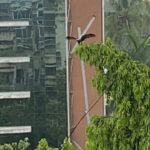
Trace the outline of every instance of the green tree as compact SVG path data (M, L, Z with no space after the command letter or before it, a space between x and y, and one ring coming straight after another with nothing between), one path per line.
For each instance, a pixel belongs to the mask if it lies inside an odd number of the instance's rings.
M90 64L96 68L96 74L93 80L93 84L96 88L99 93L102 94L106 93L108 98L108 103L111 103L113 100L114 108L113 116L102 117L96 116L92 118L90 125L87 130L87 134L88 138L87 143L87 149L90 150L146 150L150 150L150 105L150 68L143 64L138 61L134 61L126 52L122 51L115 45L110 41L112 40L108 40L104 43L100 43L88 45L84 44L79 45L76 51L77 55L79 55L81 59Z
M70 137L68 140L67 137L64 141L64 142L61 147L61 150L74 150L72 143L70 141Z
M0 145L0 150L28 150L32 149L30 147L30 143L28 138L23 139L25 140L19 140L18 144L17 142L15 142L11 144L6 144ZM51 148L48 143L46 139L44 138L40 140L38 144L36 149L34 150L60 150L57 148ZM74 150L73 147L72 143L69 141L71 140L66 138L61 146L61 150Z
M52 150L49 146L47 141L44 137L44 139L41 139L38 144L37 146L37 150Z
M37 146L37 149L35 150L60 150L57 148L51 148L48 143L46 139L44 138L40 140Z
M0 150L14 150L12 146L10 145L12 144L3 144L5 145L0 145Z
M8 144L0 145L0 150L29 150L30 149L29 146L30 148L30 143L28 138L23 139L25 140L19 140L18 144L17 142L11 143L13 144Z
M106 0L105 3L105 35L107 38L109 37L123 49L128 51L133 57L145 63L150 65L150 59L149 54L150 44L147 44L147 42L145 42L149 37L150 32L150 28L148 28L150 21L150 2L146 0Z
M25 140L19 140L17 147L18 150L28 150L30 146L30 143L28 138L23 139ZM13 143L12 144L13 146Z

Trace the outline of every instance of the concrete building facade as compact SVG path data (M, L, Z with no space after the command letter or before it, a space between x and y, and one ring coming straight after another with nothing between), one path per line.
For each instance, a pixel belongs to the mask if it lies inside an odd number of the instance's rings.
M59 146L67 135L67 103L66 99L67 95L66 86L66 43L65 38L66 34L65 25L65 0L0 0L0 107L0 143L14 142L25 137L29 137L30 141L34 146L42 138L46 138L49 142L51 146Z
M106 38L110 38L123 50L129 53L133 59L137 60L149 66L150 64L150 57L149 33L150 28L148 28L150 19L149 13L150 11L148 6L150 6L149 1L133 1L135 0L127 1L98 0L87 1L85 0L68 0L68 31L70 36L80 37L80 35L87 33L95 33L97 37L86 40L85 43L89 43L93 42L102 41ZM96 101L98 96L95 89L92 87L92 83L91 81L96 71L88 65L83 63L74 53L75 48L77 44L75 41L69 41L69 57L70 93L70 127L71 135L72 141L76 147L76 148L80 150L85 149L86 133L86 129L89 123L90 117L93 115L112 115L113 110L113 106L106 104L106 99L105 95L88 113L88 111L92 105ZM83 120L79 123L80 119L86 114ZM139 49L135 49L137 45ZM128 32L127 28L131 29Z

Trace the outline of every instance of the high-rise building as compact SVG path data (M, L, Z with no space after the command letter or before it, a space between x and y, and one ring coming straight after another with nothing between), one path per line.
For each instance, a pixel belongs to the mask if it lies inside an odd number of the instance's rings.
M0 143L13 142L25 137L29 137L34 146L42 138L47 138L51 146L57 146L61 144L63 140L67 135L67 112L66 69L66 42L65 38L66 34L65 9L65 0L0 0L0 107Z
M116 44L122 49L129 53L132 57L132 58L148 65L150 65L150 35L149 37L150 28L148 28L150 21L150 2L147 0L136 1L134 0L125 0L121 1L113 0L94 0L90 1L84 0L68 0L68 30L70 36L80 37L80 35L87 33L95 33L97 37L86 40L85 43L88 43L102 41L109 37ZM69 70L70 76L70 129L71 133L72 141L76 147L80 150L85 149L86 133L86 129L89 123L90 117L95 114L100 115L112 115L113 110L113 106L106 103L107 95L104 95L102 99L91 109L91 106L94 104L98 97L95 90L92 87L92 78L95 73L95 70L82 62L74 53L77 42L70 40L69 43L69 62L70 66ZM91 110L88 112L89 108ZM84 114L86 116L83 118Z

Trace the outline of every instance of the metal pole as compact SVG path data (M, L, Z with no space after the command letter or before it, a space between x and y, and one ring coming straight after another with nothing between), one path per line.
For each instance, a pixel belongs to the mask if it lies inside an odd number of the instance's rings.
M90 122L90 116L88 111L89 109L89 102L87 89L86 74L85 69L85 65L83 61L81 59L81 69L82 73L83 87L84 93L85 107L85 112L87 113L86 116L87 120L87 124L91 123ZM78 37L82 36L81 35L81 29L82 28L78 27Z
M67 84L65 85L67 85L66 89L67 95L67 118L68 132L68 137L70 134L70 101L69 90L70 92L69 87L69 51L68 53L69 50L68 45L68 41L66 38L66 80ZM66 37L68 34L68 3L67 2L69 1L65 0L65 20L66 26L65 24L66 30Z

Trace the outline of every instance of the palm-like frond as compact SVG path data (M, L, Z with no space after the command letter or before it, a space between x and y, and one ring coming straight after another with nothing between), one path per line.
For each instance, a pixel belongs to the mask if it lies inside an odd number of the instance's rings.
M111 11L106 13L105 20L105 36L110 38L122 48L124 49L128 49L130 54L134 57L139 59L140 60L144 61L145 58L145 63L148 63L150 56L150 43L149 45L150 40L149 33L150 35L150 30L149 26L150 22L150 2L148 2L141 0L114 0L111 4ZM142 57L144 58L140 58L141 57Z

